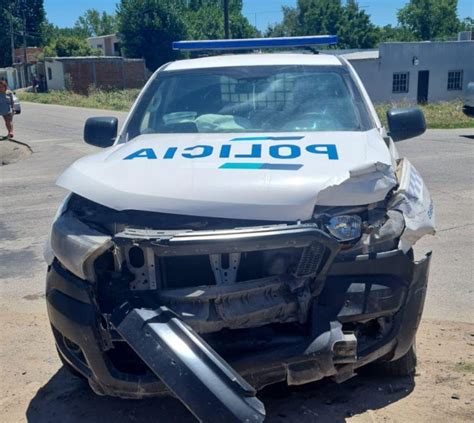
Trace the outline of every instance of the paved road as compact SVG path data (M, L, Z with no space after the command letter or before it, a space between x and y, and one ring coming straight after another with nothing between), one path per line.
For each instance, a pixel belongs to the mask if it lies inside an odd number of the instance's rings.
M65 192L53 184L56 178L73 160L98 150L82 142L82 130L85 118L96 115L116 115L122 122L125 117L124 113L47 105L24 104L24 113L15 120L16 137L28 143L35 153L27 160L0 168L1 188L0 229L1 233L0 258L2 285L2 295L13 300L29 295L41 295L43 290L45 269L42 257L42 248L57 206ZM434 255L429 290L424 317L473 322L474 288L473 284L474 236L474 129L460 130L430 130L420 138L406 141L398 144L400 152L410 158L424 177L435 200L438 231L436 237L428 237L420 243L419 254L426 249L434 249Z

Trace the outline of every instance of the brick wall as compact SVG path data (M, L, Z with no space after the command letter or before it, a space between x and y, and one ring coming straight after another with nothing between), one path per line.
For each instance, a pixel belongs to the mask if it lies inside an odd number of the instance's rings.
M63 60L63 65L66 84L66 88L81 94L87 94L90 87L95 86L96 88L108 90L112 89L139 88L146 83L145 68L144 60L129 60L121 58L114 59L108 58L86 59L80 58L73 59Z
M138 62L133 61L125 62L126 63L124 75L125 77L125 83L128 88L141 88L147 80L145 64L142 61Z
M27 47L26 52L27 59L27 63L31 63L32 64L37 63L38 56L42 54L43 53L43 49L42 48L34 47ZM24 61L24 49L22 48L16 48L15 51L15 63L23 63Z

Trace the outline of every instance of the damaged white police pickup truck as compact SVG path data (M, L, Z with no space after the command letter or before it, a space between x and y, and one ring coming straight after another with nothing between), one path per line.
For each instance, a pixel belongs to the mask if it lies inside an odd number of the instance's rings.
M424 235L434 233L434 209L423 179L407 159L399 157L394 142L423 134L426 122L418 109L390 110L386 133L360 80L347 61L331 54L251 54L217 56L172 62L160 67L144 88L117 137L117 119L106 117L88 119L84 133L86 142L109 149L76 161L57 181L71 192L57 212L46 253L48 261L47 288L48 312L60 357L69 370L86 378L96 393L131 398L142 398L172 391L201 421L263 421L266 412L255 391L280 380L295 386L330 376L339 383L353 376L358 368L369 363L391 374L411 374L415 365L415 334L420 320L426 292L430 255L415 263L411 246ZM191 42L174 43L180 49L254 49L301 46L335 42L332 36Z

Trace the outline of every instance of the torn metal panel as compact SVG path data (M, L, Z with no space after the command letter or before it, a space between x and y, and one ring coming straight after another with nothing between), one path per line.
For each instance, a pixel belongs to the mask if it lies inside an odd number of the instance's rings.
M236 372L196 333L184 324L167 307L160 307L157 311L142 309L130 309L125 306L113 314L113 323L120 334L150 368L196 417L200 421L208 423L233 422L262 422L265 417L265 406L256 397L256 391Z
M397 171L399 178L399 187L394 193L388 204L388 208L394 210L398 210L403 213L405 224L405 228L400 238L399 248L406 252L422 237L429 234L435 235L435 214L433 202L429 192L421 176L412 164L404 157L399 163Z
M349 169L348 174L343 176L339 176L328 181L324 189L320 190L316 198L315 204L320 205L337 205L346 206L355 204L359 204L360 199L364 198L365 204L373 203L384 199L388 192L396 186L397 182L395 173L391 164L379 162L373 162L371 163L364 163Z

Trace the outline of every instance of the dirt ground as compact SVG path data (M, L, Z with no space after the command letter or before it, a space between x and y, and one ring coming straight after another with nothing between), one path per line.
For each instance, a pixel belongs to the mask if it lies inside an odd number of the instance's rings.
M268 422L431 422L471 422L474 410L474 324L423 320L418 336L418 348L419 364L415 378L399 379L360 375L340 385L327 380L300 387L273 386L262 391L258 396L266 405ZM6 314L13 312L8 305L1 305L0 320L5 323L0 334L1 391L0 420L4 422L109 422L194 422L193 418L177 400L171 398L137 401L95 396L84 382L74 377L61 367L56 355L44 312L20 312L16 320L7 318ZM12 333L25 332L24 342L5 343L7 339L15 339ZM35 303L34 308L44 302L44 297L39 294L24 299Z
M31 149L27 145L13 141L8 140L0 137L0 166L2 166L14 163L29 156L31 153Z

